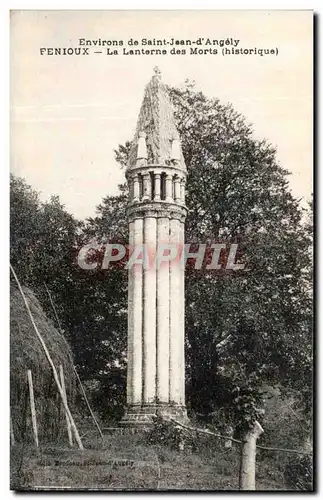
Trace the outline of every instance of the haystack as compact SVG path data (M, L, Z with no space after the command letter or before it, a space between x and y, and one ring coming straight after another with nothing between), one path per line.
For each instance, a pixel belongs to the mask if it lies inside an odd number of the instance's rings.
M11 421L16 441L28 440L32 437L31 430L29 397L27 377L27 370L31 370L33 379L36 410L40 439L58 439L61 435L66 433L66 428L64 411L51 368L32 324L19 290L12 285L10 303L10 390ZM73 368L72 355L67 342L60 332L55 328L52 322L45 314L39 302L34 294L30 289L23 287L24 292L36 324L51 356L57 370L63 366L68 403L72 406L75 398L76 384Z

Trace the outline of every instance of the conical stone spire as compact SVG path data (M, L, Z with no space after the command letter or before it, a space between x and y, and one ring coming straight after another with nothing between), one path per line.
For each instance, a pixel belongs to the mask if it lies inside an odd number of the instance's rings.
M131 147L128 165L129 170L137 165L138 153L138 149L140 149L140 138L144 132L146 135L147 159L148 164L153 165L170 165L175 162L178 169L187 172L180 144L180 137L176 125L172 105L166 85L161 80L161 73L156 66L155 73L145 89L144 98L141 107L137 123L136 131Z

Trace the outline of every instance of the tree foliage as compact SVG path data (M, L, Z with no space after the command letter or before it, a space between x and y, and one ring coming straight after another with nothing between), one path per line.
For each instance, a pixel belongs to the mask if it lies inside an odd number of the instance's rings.
M255 140L252 127L230 104L226 105L197 92L188 81L183 88L170 90L188 172L186 203L188 210L185 231L187 243L239 243L239 260L246 265L242 271L212 271L188 269L185 277L186 381L187 404L193 410L203 413L211 412L220 407L233 407L250 408L251 421L258 418L262 387L265 382L299 390L309 406L311 387L312 336L311 331L311 222L304 222L305 208L290 192L287 171L277 162L275 149L265 140ZM127 273L120 268L86 271L76 265L77 248L93 239L103 243L107 241L127 241L128 232L125 211L127 200L127 187L122 185L118 196L106 196L98 206L96 216L81 225L65 212L56 198L47 204L40 204L36 194L15 178L13 182L12 211L12 259L26 279L46 279L54 289L61 320L84 378L98 381L95 399L105 396L108 408L109 395L119 409L124 404L126 352ZM130 142L116 149L116 157L122 168L126 165ZM57 270L58 260L62 270Z
M303 224L304 212L301 203L292 196L288 182L288 172L277 163L275 149L265 140L254 139L252 127L229 105L223 105L216 99L209 99L188 84L182 89L170 89L188 172L186 204L188 209L185 231L187 242L212 242L239 243L241 261L245 263L245 270L231 273L189 269L186 275L186 331L187 395L190 406L197 411L211 412L220 405L242 405L254 407L253 418L257 418L263 382L279 383L287 387L298 387L308 402L311 391L311 364L312 354L310 277L308 273L311 266L309 250L311 243L311 229ZM117 156L122 166L126 165L127 145L119 148Z

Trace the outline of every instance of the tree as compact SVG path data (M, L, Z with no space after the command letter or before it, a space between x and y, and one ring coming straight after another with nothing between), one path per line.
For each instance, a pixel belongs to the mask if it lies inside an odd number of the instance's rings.
M222 105L217 99L209 99L187 86L183 90L171 89L188 172L187 196L188 216L186 226L186 240L238 242L246 270L242 272L228 274L200 273L199 279L187 280L187 291L186 328L188 340L187 352L191 375L191 396L194 406L211 410L214 403L220 404L219 386L228 387L223 378L227 372L234 390L244 383L247 387L251 377L260 385L265 380L304 383L305 372L309 370L311 357L310 300L304 274L309 267L308 250L310 242L302 223L304 211L290 192L287 179L288 172L277 163L275 150L269 143L253 139L253 130L231 105ZM212 396L203 394L204 387L214 387ZM208 383L204 380L207 365ZM204 306L205 302L210 304L207 312Z
M52 317L53 313L49 299L46 295L46 285L50 287L54 300L58 304L59 312L63 310L63 304L66 299L65 292L65 285L73 280L72 276L76 252L79 245L81 224L71 215L67 212L57 196L52 196L48 202L42 203L37 192L30 187L23 179L11 175L10 191L11 195L10 206L11 231L10 236L11 263L16 271L20 280L26 285L31 287L41 300L46 310Z
M25 183L23 179L10 175L10 259L12 264L19 272L20 277L27 282L31 278L34 260L34 250L36 243L36 234L38 226L39 216L39 207L40 203L38 193Z
M123 266L116 265L107 269L102 269L104 243L111 242L125 243L128 239L128 231L125 212L127 198L121 189L121 195L114 197L106 197L97 208L97 216L89 219L82 232L82 245L86 245L92 241L102 245L102 252L99 248L93 255L94 261L98 262L97 268L92 270L84 270L79 267L74 270L74 279L66 289L66 293L70 300L64 316L64 324L74 351L76 364L84 380L90 381L95 390L92 391L92 402L102 417L117 419L122 415L125 405L126 383L127 321L127 272Z
M188 216L186 222L186 241L192 243L222 242L239 244L240 258L246 265L245 270L234 273L189 269L186 275L186 331L187 391L189 406L200 412L212 411L216 406L233 403L237 398L237 391L255 394L264 381L280 382L286 385L308 384L311 374L311 304L306 277L310 264L308 257L309 237L302 222L304 210L290 192L287 177L289 173L277 163L275 149L266 141L254 140L252 127L229 105L223 105L216 99L210 99L187 84L183 89L170 89L173 101L185 159L188 170L187 197ZM111 207L123 202L124 193L117 199L106 198L95 221L88 225L101 235L105 230L105 212L111 214ZM129 142L115 153L122 167L126 165ZM125 217L119 218L116 211L117 220L112 223L125 235Z

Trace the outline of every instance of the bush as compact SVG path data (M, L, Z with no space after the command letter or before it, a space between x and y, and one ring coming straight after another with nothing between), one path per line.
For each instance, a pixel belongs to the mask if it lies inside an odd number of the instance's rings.
M187 448L192 449L194 446L194 440L183 428L168 421L159 416L155 416L152 429L147 433L146 439L149 444L161 444L168 447L172 449L186 450Z
M300 455L291 457L285 468L284 476L286 481L288 485L297 490L308 491L313 491L313 468L312 457L309 455Z
M304 444L308 437L312 435L312 425L311 416L305 413L304 408L299 402L299 394L291 391L287 394L282 394L279 388L266 387L267 396L265 404L265 413L263 421L263 425L265 432L262 438L262 443L266 446L299 450L303 451ZM288 461L290 457L286 457L285 465Z

